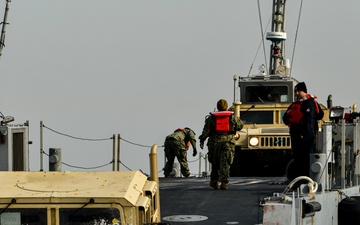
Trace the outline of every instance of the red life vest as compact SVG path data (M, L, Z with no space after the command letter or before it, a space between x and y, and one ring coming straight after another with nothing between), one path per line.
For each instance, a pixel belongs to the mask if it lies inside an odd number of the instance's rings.
M304 116L302 112L301 111L301 105L302 105L304 101L298 101L292 103L287 113L288 113L288 118L289 126L295 124L300 124L303 117ZM309 94L308 93L305 97L305 99L308 98L313 98L315 105L315 116L317 120L321 120L323 116L323 114L322 110L313 96Z
M302 117L303 119L303 114L300 109L303 102L297 101L298 102L293 102L290 107L287 113L288 113L288 120L289 124L288 125L300 124Z
M230 132L230 119L231 115L235 112L229 111L221 111L217 112L212 112L211 115L215 117L215 130L216 134L229 134Z
M192 143L188 140L189 141L183 140L185 141L186 149L187 150L188 150L191 144ZM179 128L175 130L174 133L180 131L182 131L186 128Z

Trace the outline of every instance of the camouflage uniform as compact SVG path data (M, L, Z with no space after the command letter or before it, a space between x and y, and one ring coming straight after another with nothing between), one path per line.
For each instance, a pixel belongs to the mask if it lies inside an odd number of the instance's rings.
M209 138L207 143L208 149L208 159L212 166L211 177L211 181L210 185L216 189L212 184L213 183L221 182L222 184L226 184L229 182L230 172L230 167L233 161L234 156L235 152L235 140L234 135L237 131L242 130L243 124L239 117L237 117L233 114L230 121L230 130L229 134L216 134L215 129L215 118L210 115L206 117L205 123L202 134L199 136L200 142L200 146L202 146L206 139Z
M196 145L195 132L189 128L186 128L182 130L178 130L171 134L166 137L164 145L165 149L164 149L167 160L164 169L164 173L165 177L169 177L173 169L173 165L175 157L176 157L181 167L181 172L184 177L189 177L190 173L187 161L187 152L188 148L187 143L190 142L193 148L193 156L197 154Z

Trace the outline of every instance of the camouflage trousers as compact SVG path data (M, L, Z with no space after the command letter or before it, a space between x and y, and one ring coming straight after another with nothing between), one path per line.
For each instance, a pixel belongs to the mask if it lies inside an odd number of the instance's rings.
M173 166L175 158L176 157L180 165L181 169L181 173L182 173L184 177L189 177L190 174L188 165L187 160L187 150L181 148L182 144L182 142L180 142L175 139L166 139L164 144L165 148L164 150L167 161L164 168L164 173L165 177L169 177L170 176L173 169Z
M208 149L210 154L211 151L211 157L209 155L209 159L211 158L212 168L211 175L211 181L219 181L224 183L228 183L229 182L230 172L230 168L234 158L235 146L235 144L231 142L214 142L212 147Z

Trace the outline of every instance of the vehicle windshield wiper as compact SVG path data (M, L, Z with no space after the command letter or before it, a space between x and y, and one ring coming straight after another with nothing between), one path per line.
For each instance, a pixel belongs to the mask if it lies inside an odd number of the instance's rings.
M0 212L0 215L9 208L12 204L16 203L16 199L13 198L9 204Z
M79 208L69 215L71 216L75 214L82 209L88 205L88 204L93 203L95 202L93 198L90 198L89 202L85 203L81 208Z
M255 108L255 105L253 105L250 107L244 112L240 115L240 117L247 113L250 109Z

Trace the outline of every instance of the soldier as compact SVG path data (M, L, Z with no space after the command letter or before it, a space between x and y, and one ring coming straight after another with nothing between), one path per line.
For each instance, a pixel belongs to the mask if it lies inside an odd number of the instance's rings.
M226 100L220 99L217 103L218 112L214 112L207 116L205 120L205 123L202 134L199 136L201 149L203 149L205 140L209 137L207 145L209 150L208 155L208 159L212 166L210 186L216 189L227 190L230 174L230 167L233 161L235 150L235 141L238 136L235 131L241 131L243 124L239 117L236 117L232 111L227 111L228 105Z
M307 93L307 88L305 82L300 82L295 86L294 91L297 98L296 102L293 102L288 108L286 112L283 116L283 122L290 127L291 144L293 152L294 162L294 167L295 171L289 171L293 173L287 177L291 180L299 176L309 176L310 172L309 168L310 164L310 153L314 151L316 145L315 144L316 137L318 130L318 124L317 120L321 120L323 118L324 114L321 108L315 99L318 97Z
M196 156L197 153L196 146L195 132L186 126L185 128L179 128L171 134L166 137L164 147L165 155L167 159L164 169L164 173L165 177L170 177L173 169L173 165L175 157L176 157L181 167L181 172L185 178L190 176L189 168L187 161L187 151L191 143L193 150L193 156Z

